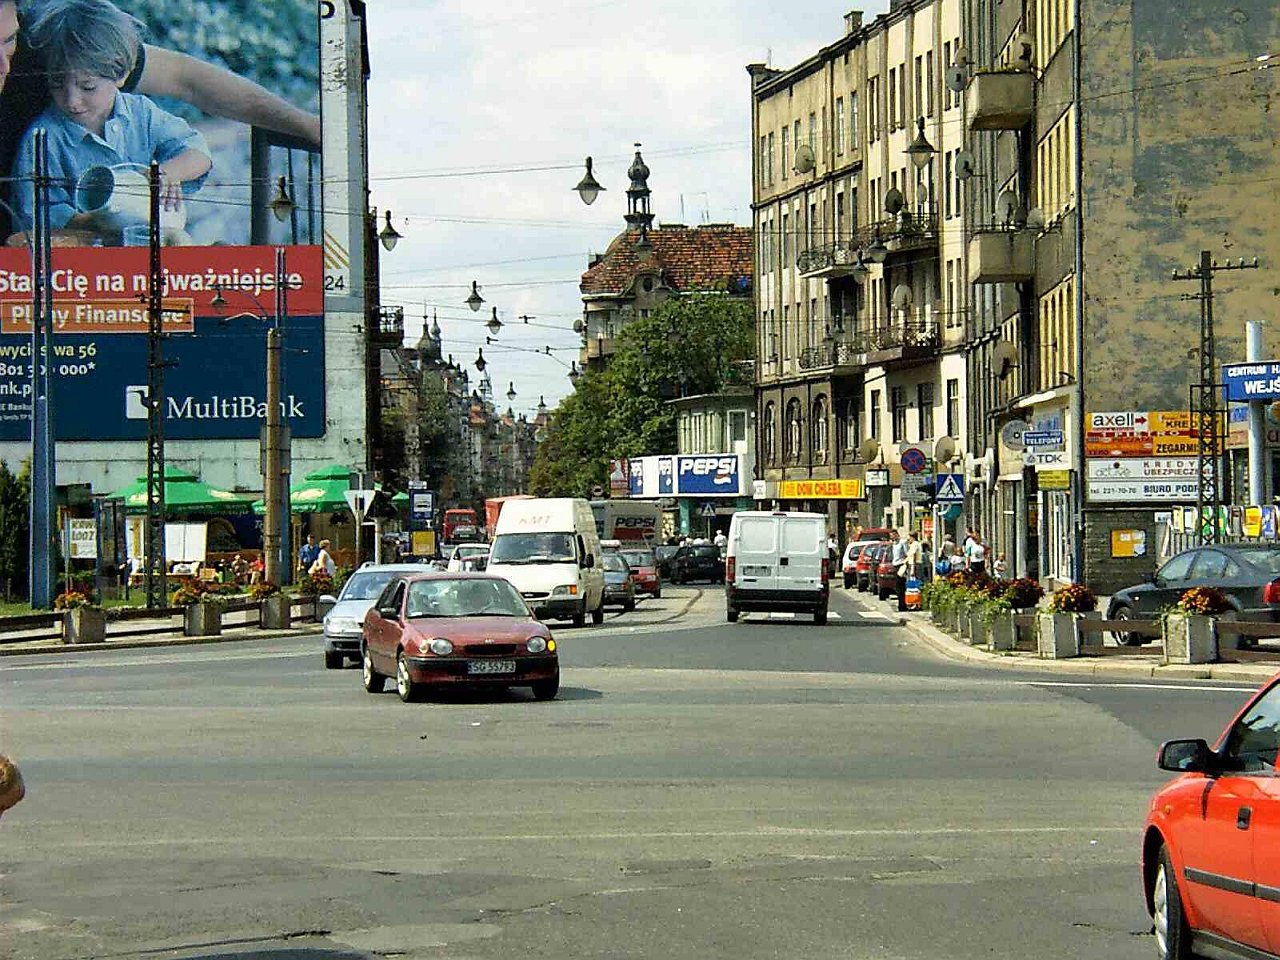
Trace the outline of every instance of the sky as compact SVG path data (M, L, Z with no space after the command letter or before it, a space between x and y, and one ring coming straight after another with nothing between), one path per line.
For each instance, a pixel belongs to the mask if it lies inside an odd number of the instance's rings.
M766 62L779 69L793 66L843 35L843 14L860 6L869 18L887 9L887 0L810 0L796 5L756 0L476 0L376 0L367 7L371 66L369 97L371 202L381 213L389 209L404 240L382 260L382 302L405 306L407 341L416 343L425 313L439 317L445 353L465 362L475 384L477 350L483 348L498 405L505 410L509 385L515 388L514 412L532 415L541 397L552 407L572 390L566 375L581 343L571 324L582 314L578 282L592 252L602 252L625 224L627 172L638 141L650 170L651 207L658 222L751 224L749 62ZM573 192L588 154L605 192L589 207ZM486 303L477 314L463 304L475 280ZM495 344L484 343L494 306L504 326Z

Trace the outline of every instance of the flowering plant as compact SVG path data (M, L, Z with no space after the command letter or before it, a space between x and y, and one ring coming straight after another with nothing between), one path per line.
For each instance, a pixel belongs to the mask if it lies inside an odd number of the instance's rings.
M298 585L298 593L303 596L317 596L334 593L335 587L333 578L325 573L319 572L314 574L307 574L300 578Z
M172 606L187 606L202 602L207 591L199 581L192 581L182 585L171 594L171 602Z
M88 593L78 589L73 588L64 591L55 598L53 605L53 610L66 610L86 608L95 606L91 597Z
M1096 609L1097 599L1094 593L1085 585L1077 583L1070 583L1056 590L1050 597L1048 608L1053 613L1079 613L1092 611Z
M248 595L251 600L259 601L269 597L278 595L281 589L275 584L267 581L263 581L252 585L248 588Z
M1183 592L1176 604L1176 609L1184 613L1200 615L1216 615L1224 613L1231 609L1230 603L1225 593L1220 589L1209 587L1194 587Z
M1012 607L1018 609L1030 609L1035 607L1044 595L1043 587L1036 580L1024 577L1005 582L1003 596L1010 601Z

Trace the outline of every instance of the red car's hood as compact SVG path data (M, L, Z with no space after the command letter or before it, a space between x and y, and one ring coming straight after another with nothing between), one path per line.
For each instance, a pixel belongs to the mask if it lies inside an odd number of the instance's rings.
M452 642L456 651L474 646L482 650L493 645L522 644L534 635L550 639L551 633L545 625L534 619L486 616L459 618L427 618L410 620L410 625L425 640L443 636Z

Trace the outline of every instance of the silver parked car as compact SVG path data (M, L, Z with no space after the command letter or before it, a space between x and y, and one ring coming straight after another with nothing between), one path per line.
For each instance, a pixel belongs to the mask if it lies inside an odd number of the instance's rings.
M398 573L421 573L429 568L423 564L382 564L365 563L350 576L337 597L321 596L318 603L331 607L323 617L324 659L326 668L337 669L342 667L346 658L358 663L361 656L362 623L366 614L391 578Z

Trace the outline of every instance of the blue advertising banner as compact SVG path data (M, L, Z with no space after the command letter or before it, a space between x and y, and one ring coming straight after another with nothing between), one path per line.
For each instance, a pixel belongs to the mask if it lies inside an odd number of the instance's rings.
M1270 362L1223 365L1222 370L1226 400L1233 402L1268 401L1280 399L1280 362Z
M644 496L644 458L632 458L630 462L629 481L629 496L636 498Z
M674 470L673 457L658 457L658 495L663 496L674 495Z
M705 456L681 456L677 458L677 493L682 496L716 494L731 496L741 495L740 483L741 471L740 457L736 455L709 455Z
M166 248L163 258L168 285L164 304L165 428L167 439L257 439L266 413L266 329L274 321L275 253L270 247ZM145 440L147 430L147 309L138 296L146 293L147 251L139 248L103 249L55 249L55 291L52 371L55 431L58 440ZM319 247L294 247L286 250L287 313L283 326L281 411L295 438L323 436L325 426L322 258ZM31 311L29 274L23 272L26 251L0 248L0 440L21 441L30 437ZM227 305L214 306L213 297L220 290Z

